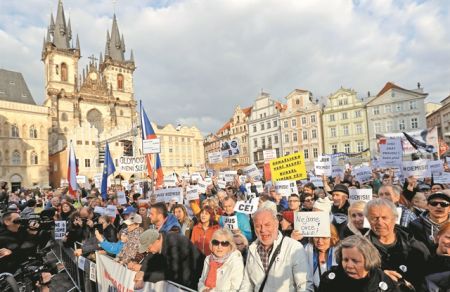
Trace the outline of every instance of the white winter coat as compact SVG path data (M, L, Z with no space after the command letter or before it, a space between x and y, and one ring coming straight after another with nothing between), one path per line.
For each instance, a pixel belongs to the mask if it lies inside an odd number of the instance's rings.
M243 272L244 268L243 259L241 254L237 249L231 253L229 257L217 271L216 288L211 289L210 291L215 292L233 292L238 291L242 281L243 277ZM212 256L210 255L205 258L205 259L201 277L198 284L198 291L201 292L206 288L205 283L209 270L209 266L210 260Z
M313 282L315 287L317 288L319 287L321 275L319 275L319 269L316 270L314 274L314 270L313 272L314 267L313 252L314 248L313 244L309 243L308 243L305 248L305 252L307 257L309 272L308 270L308 275L313 277ZM334 249L335 248L331 247L332 251L332 258L331 262L332 266L337 266L336 260L335 257ZM321 266L321 270L322 274L327 271L326 264L325 266Z
M270 270L269 275L264 288L266 292L281 291L285 292L292 291L313 291L312 279L308 274L308 270L306 257L304 249L301 243L285 236L281 249ZM240 291L259 291L260 286L265 276L265 272L259 255L257 251L257 247L259 240L256 240L249 248L246 265L244 272L244 278L241 286ZM273 253L282 240L282 235L279 231L278 237L275 241L269 259L271 259Z

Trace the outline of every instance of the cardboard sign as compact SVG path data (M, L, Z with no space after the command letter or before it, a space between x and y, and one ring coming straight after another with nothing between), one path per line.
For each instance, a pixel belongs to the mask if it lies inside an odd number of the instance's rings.
M324 175L326 176L330 176L332 173L332 167L331 160L328 162L314 162L314 164L315 174L318 176Z
M154 139L152 139L142 140L143 148L143 154L153 154L160 153L161 151L161 145L159 137Z
M172 201L170 200L175 200L176 202L181 203L183 202L182 197L183 199L183 192L181 188L168 188L166 189L160 189L155 191L156 198L156 202L163 202L168 203Z
M225 170L224 175L225 182L234 182L234 179L237 174L237 171L226 171Z
M219 188L221 189L225 189L226 187L226 182L225 181L219 180L218 183L217 182Z
M258 209L259 199L260 198L252 198L251 200L245 201L238 201L235 206L234 211L242 213L249 215L253 214Z
M212 164L219 163L223 161L222 154L221 152L214 152L212 153L208 153L208 159L210 164Z
M123 156L119 158L119 172L124 173L132 173L147 172L147 168L145 158L144 156L133 157Z
M176 187L177 180L176 176L172 175L168 175L170 176L164 176L164 180L163 182L165 187Z
M311 176L309 180L310 182L314 184L315 187L324 187L323 181L321 177Z
M96 266L94 262L90 262L89 272L89 276L91 281L96 282Z
M64 237L66 233L66 221L55 221L55 232L54 230L55 236L55 240L62 240Z
M276 192L280 194L281 196L288 197L293 193L298 194L298 190L295 181L278 181L276 182L275 183L275 188Z
M114 217L112 218L116 217L117 209L118 208L114 205L109 205L105 208L104 215L105 215L109 217Z
M403 151L401 142L401 138L386 138L385 143L380 145L380 162L379 162L381 167L398 167L402 165Z
M260 175L259 169L257 168L255 164L252 164L242 169L244 175L255 178L255 177L259 177Z
M206 181L201 180L197 182L197 190L199 194L203 194L207 192L206 191L207 187L211 184L204 182Z
M265 162L269 162L270 160L275 159L277 158L276 151L275 149L272 149L268 150L263 150L263 158Z
M418 178L432 177L428 167L428 160L420 159L422 160L410 161L403 161L403 165L402 168L403 174L405 177L414 176Z
M340 177L343 181L344 177L344 168L342 166L334 165L332 167L332 177Z
M230 230L235 230L239 229L238 227L237 216L223 216L223 224L224 228L226 228Z
M326 212L319 212L313 211L315 212L295 212L294 229L300 231L304 237L330 237L330 215Z
M356 180L360 182L361 183L365 183L369 182L372 178L372 170L371 168L366 166L362 166L353 170L353 174L355 175Z
M428 167L430 172L434 177L434 175L438 175L443 172L444 172L443 163L441 160L433 160L435 161L429 160L428 163Z
M189 185L191 186L187 186L186 191L186 200L190 201L199 199L199 195L198 190L196 185Z
M372 190L370 189L356 189L353 188L349 189L349 200L350 202L359 201L363 201L367 202L371 200L372 200Z
M121 191L117 192L118 203L121 205L126 205L127 203L125 192Z
M438 175L433 177L434 181L434 183L449 184L450 184L450 173L448 172L443 172Z
M290 180L298 180L307 178L307 174L304 159L303 152L298 152L292 154L281 157L270 161L271 176L273 181Z

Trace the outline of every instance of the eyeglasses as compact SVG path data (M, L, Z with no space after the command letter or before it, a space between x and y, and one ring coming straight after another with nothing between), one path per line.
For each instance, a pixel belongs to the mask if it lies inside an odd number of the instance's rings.
M446 202L432 201L428 203L430 205L434 207L437 207L439 205L443 208L449 207L450 205L450 203Z
M230 246L230 242L228 241L219 241L215 239L211 241L212 245L214 246L218 246L219 244L223 247L228 247Z

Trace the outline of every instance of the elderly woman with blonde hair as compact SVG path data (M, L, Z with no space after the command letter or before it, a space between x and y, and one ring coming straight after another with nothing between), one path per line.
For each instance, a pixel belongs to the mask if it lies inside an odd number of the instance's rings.
M198 284L198 291L202 292L225 291L239 291L240 286L243 278L244 270L244 266L242 256L235 244L232 233L227 229L220 229L215 231L210 242L211 254L205 258L202 274Z
M365 235L370 229L364 227L364 209L366 205L366 201L354 201L348 209L348 221L346 226L342 229L340 234L340 238L343 239L352 235Z

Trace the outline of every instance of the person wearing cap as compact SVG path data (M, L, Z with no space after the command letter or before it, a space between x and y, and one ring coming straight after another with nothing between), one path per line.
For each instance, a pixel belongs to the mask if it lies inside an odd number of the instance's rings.
M203 263L205 258L201 253L190 241L187 237L178 233L160 233L154 229L149 229L142 233L139 239L139 253L148 253L143 261L139 271L135 277L135 288L141 287L144 281L148 281L155 282L163 280L169 280L192 289L197 289L197 285L203 269Z
M365 236L375 247L379 251L381 258L381 267L388 276L396 282L409 288L412 286L418 291L423 291L422 287L426 271L430 257L430 252L423 242L417 240L400 226L395 224L399 215L395 206L391 201L384 199L378 198L367 202L364 211L365 216L368 220L371 229Z
M417 219L411 222L409 226L410 233L418 240L423 242L427 246L431 253L434 254L436 250L435 236L443 224L450 222L450 196L441 192L437 192L430 195L427 200L427 207L428 211L426 211L420 215Z
M128 226L123 232L127 235L127 242L125 242L121 250L117 256L118 261L123 264L126 264L133 259L136 255L138 251L139 241L140 236L143 231L140 225L142 222L142 218L140 215L132 213L124 223Z
M335 256L337 265L332 267L321 276L318 292L351 291L362 291L373 292L377 291L400 292L400 290L394 282L385 274L381 268L381 261L380 256L376 248L366 239L358 235L353 235L343 240L340 245L336 248Z
M278 217L280 224L280 230L283 235L291 237L291 233L293 232L294 228L294 212L292 211L283 211L276 216Z
M343 184L336 184L331 192L333 204L331 211L333 218L332 222L338 230L339 235L342 229L346 226L348 218L347 216L348 212L348 209L350 205L348 201L349 191L347 186Z

